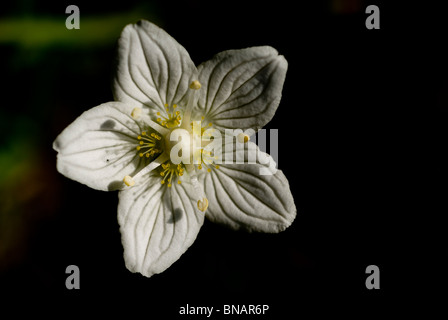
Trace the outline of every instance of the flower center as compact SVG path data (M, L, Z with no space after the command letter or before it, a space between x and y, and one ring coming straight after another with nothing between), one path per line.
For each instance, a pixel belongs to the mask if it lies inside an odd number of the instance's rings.
M158 154L162 152L161 143L160 144L161 138L162 137L153 132L148 136L146 131L143 131L137 138L138 142L139 140L139 145L135 148L139 152L139 156L142 157L146 156L146 158L152 157L154 154Z
M193 92L189 96L188 102L182 118L179 111L176 111L177 105L173 103L172 107L165 103L166 116L157 111L157 118L155 123L148 115L144 115L141 108L134 108L131 113L132 118L136 120L142 120L148 128L148 132L144 131L137 137L138 143L136 148L140 157L150 158L150 162L133 177L125 176L123 179L124 184L129 187L133 186L138 178L155 169L159 170L161 178L161 184L171 188L173 182L182 183L180 179L184 174L185 171L188 172L189 180L193 187L196 196L198 209L203 212L208 208L208 201L201 186L198 181L195 168L192 161L194 159L199 159L198 169L202 169L202 165L206 166L209 172L211 171L210 166L213 162L215 156L212 152L205 150L202 144L202 136L207 134L207 130L213 125L211 123L206 127L195 125L189 126L193 106L197 103L197 95L195 92L200 89L201 85L198 81L194 81L189 85ZM181 150L181 161L176 161L172 158L177 149ZM175 138L181 136L180 141ZM161 166L160 171L157 167ZM195 152L199 152L198 156Z
M180 112L174 110L178 107L175 103L171 108L168 104L165 104L165 108L166 110L167 116L162 116L160 112L156 112L159 117L158 119L157 117L157 122L161 123L162 126L164 126L169 129L175 128L179 126L181 119Z
M173 178L179 177L183 175L184 173L184 168L182 164L174 165L173 165L170 161L165 164L161 164L163 171L160 172L160 174L163 178L161 182L161 184L165 184L165 181L167 181L167 187L171 187L172 185L171 183ZM181 184L181 180L179 178L176 183Z

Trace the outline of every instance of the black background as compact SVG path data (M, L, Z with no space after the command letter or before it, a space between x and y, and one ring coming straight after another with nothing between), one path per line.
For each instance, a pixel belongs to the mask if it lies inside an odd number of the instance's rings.
M190 249L165 272L148 279L125 269L116 214L118 195L93 190L56 174L56 153L50 148L54 138L84 110L112 99L111 83L116 46L93 52L51 50L41 65L17 70L8 69L2 83L5 106L16 104L5 113L33 112L34 85L41 80L49 84L43 88L51 93L53 105L64 101L63 109L43 109L47 116L37 125L41 133L40 147L43 153L43 168L53 182L45 197L26 206L29 227L23 254L0 273L0 293L19 301L41 301L46 312L62 302L70 310L95 310L106 315L121 311L139 314L146 319L176 318L181 306L212 306L221 310L224 304L268 304L270 308L265 318L289 319L300 318L308 311L316 317L339 315L360 318L388 314L400 315L423 308L423 298L430 296L435 307L443 296L443 260L446 255L445 225L439 221L447 212L440 205L446 196L445 161L448 90L445 8L439 4L403 2L355 1L361 10L332 12L330 1L283 2L205 1L156 2L155 7L165 30L187 49L196 65L221 51L259 45L271 45L287 58L289 66L281 103L275 117L266 128L279 128L279 166L289 180L298 212L295 223L283 233L272 235L235 232L207 221ZM84 15L121 11L135 3L78 2L35 4L34 12L65 15L65 6L77 4L81 12L81 29ZM366 30L364 10L371 3L380 7L381 30ZM81 290L66 290L65 267L76 264L81 271ZM381 268L380 290L366 290L366 267L373 264ZM90 58L96 63L95 71L87 74L77 71L79 62ZM13 59L14 48L4 47L2 65ZM5 12L14 12L14 4L4 6ZM214 313L213 318L234 318ZM58 203L42 207L41 201ZM44 76L50 64L52 76ZM35 211L44 217L32 218ZM425 313L435 309L424 307ZM18 109L16 96L21 97Z

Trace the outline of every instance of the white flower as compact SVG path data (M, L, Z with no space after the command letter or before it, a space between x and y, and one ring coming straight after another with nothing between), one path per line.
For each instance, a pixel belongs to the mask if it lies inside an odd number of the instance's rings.
M289 226L295 218L296 210L288 182L282 172L264 164L216 164L216 156L207 152L206 141L199 141L199 164L185 162L174 164L169 154L177 143L170 134L184 129L193 139L195 130L201 134L210 127L222 133L227 129L260 129L272 118L279 103L287 66L286 60L270 47L257 47L222 52L196 68L185 49L163 30L145 20L125 28L119 41L119 62L114 84L115 102L109 102L86 111L58 136L53 147L58 153L57 170L65 176L99 190L119 190L118 216L126 265L129 270L149 277L166 269L181 256L196 238L206 216L212 221L226 224L235 229L243 228L249 231L278 232ZM248 146L257 149L244 134L237 137ZM271 175L260 175L260 167L270 171ZM203 127L192 127L191 123L200 120ZM198 159L192 155L188 159Z

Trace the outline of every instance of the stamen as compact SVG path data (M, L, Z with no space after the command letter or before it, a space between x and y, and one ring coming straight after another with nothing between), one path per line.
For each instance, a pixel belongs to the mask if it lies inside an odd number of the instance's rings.
M170 133L170 130L155 122L147 115L143 114L142 116L142 120L144 121L146 125L153 129L155 131L159 133L164 136L165 136Z
M153 170L169 159L169 154L166 152L165 152L159 156L136 174L133 178L135 180L136 180L145 174L146 174Z
M165 104L166 116L161 116L160 112L157 112L158 117L157 120L161 125L169 129L175 128L175 127L179 126L181 118L180 113L179 111L175 111L173 110L177 108L177 105L175 104L174 103L171 109L168 104Z
M194 165L190 164L186 164L185 167L190 176L190 181L193 187L193 190L196 195L196 199L198 199L197 205L199 210L203 212L208 208L208 200L205 195L205 194L201 185L198 181L196 172L194 168Z
M142 113L142 109L137 107L133 109L131 113L131 117L135 119L141 118L140 117Z
M246 134L242 133L240 133L237 137L238 142L242 143L246 143L250 140L250 136Z
M208 199L206 198L201 199L203 200L198 200L197 205L198 209L203 212L205 212L208 207Z
M155 147L159 144L156 141L161 140L161 136L153 132L148 136L146 131L142 131L141 135L137 137L139 145L136 148L137 151L143 151L139 153L139 157L144 157L148 158L152 156L157 153L161 153L163 151Z
M171 166L172 163L168 162L168 163L162 165L163 171L159 173L163 177L165 177L161 180L161 184L165 184L165 180L166 181L168 182L167 187L171 187L172 186L171 181L177 177L178 181L178 184L181 184L179 177L183 175L184 169L181 164Z
M126 176L123 178L123 182L128 186L132 186L136 183L135 182L130 176Z
M211 168L208 166L206 161L204 160L202 160L202 162L199 166L198 164L198 169L202 169L202 163L206 168L207 172L211 173L209 172L211 172ZM208 163L209 165L212 163Z
M201 88L201 83L199 81L195 80L196 81L191 82L190 87L189 85L190 89L197 90Z
M182 128L188 130L188 125L191 121L190 120L192 111L194 107L197 103L198 96L197 92L201 87L201 85L199 81L195 80L195 81L191 82L190 86L189 86L193 91L189 93L188 101L184 114L184 119L182 123Z
M219 165L215 165L212 163L220 157L215 156L213 152L204 147L204 142L202 142L202 148L200 149L200 153L199 162L197 167L200 171L204 165L208 173L212 171L211 167L214 167L215 169L219 169ZM211 133L216 129L207 129L207 128L212 126L212 123L208 123L208 125L204 127L201 127L200 133L203 138L208 138L208 141L210 141ZM195 126L193 126L193 131L195 128ZM206 145L209 144L206 141ZM204 117L202 117L203 121Z

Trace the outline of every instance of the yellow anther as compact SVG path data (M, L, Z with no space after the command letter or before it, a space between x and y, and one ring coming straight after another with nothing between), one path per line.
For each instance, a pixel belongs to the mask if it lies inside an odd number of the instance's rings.
M142 148L139 146L137 146L136 149L138 151Z
M136 183L135 182L130 176L126 176L123 178L123 182L128 186L132 186Z
M168 108L168 104L166 102L164 106L167 108Z
M205 212L208 207L208 199L206 198L201 199L203 200L198 200L197 204L198 208L200 211Z
M177 105L175 104L173 104L173 109L176 109L177 107Z
M216 165L215 168L218 169L219 169L219 165Z
M161 182L162 186L165 182L163 179Z
M211 172L211 169L209 168L208 167L207 172Z
M197 90L201 88L201 85L199 81L195 80L196 81L191 82L190 87L189 85L190 89Z
M140 141L140 145L143 145L144 143L144 141Z
M146 135L146 131L144 131L143 130L142 135Z
M174 183L175 183L177 178L177 184L181 184L179 177L183 175L184 167L183 169L182 164L177 164L177 165L170 162L168 162L161 165L163 169L160 173L160 175L164 178L161 180L165 181L161 184L164 184L166 183L167 187L171 187L173 182Z
M138 119L141 115L142 113L142 109L140 108L134 108L131 113L131 117L135 119Z

